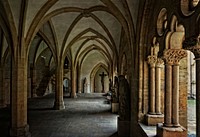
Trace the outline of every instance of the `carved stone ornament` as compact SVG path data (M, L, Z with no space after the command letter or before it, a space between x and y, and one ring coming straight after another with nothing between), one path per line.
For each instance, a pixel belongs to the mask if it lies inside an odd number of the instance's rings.
M165 60L167 64L172 64L170 65L177 64L178 64L181 59L185 57L187 57L187 52L185 50L181 49L166 49L164 52L164 60Z
M156 67L161 67L161 64L162 66L164 62L163 59L159 58L157 58Z
M147 59L148 65L149 63L151 67L155 67L155 65L157 61L157 56L151 55L150 56L149 55Z

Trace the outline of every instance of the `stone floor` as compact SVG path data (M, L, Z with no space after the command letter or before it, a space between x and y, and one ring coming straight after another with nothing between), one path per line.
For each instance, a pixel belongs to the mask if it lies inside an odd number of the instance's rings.
M33 137L116 137L117 127L117 115L111 113L111 106L102 94L78 94L78 98L73 99L66 97L64 98L66 109L64 110L53 110L52 107L54 103L54 99L53 95L49 95L45 97L39 98L29 99L28 104L28 122L30 127L30 131ZM0 135L2 137L6 137L7 132L9 123L5 121L9 121L9 113L7 109L3 109L1 110L5 115L0 116L0 121L4 121L0 123L0 130L1 128ZM6 125L6 127L2 125Z
M64 99L66 108L65 110L53 110L52 107L54 103L54 95L53 94L40 98L28 99L28 122L30 127L30 131L33 137L117 137L117 115L110 113L111 107L106 98L100 94L78 94L78 98L72 99L66 96ZM196 122L195 117L196 110L195 107L195 100L189 100L188 103L188 137L195 137ZM0 137L8 137L10 113L8 108L0 109ZM156 127L146 126L142 124L141 125L146 131L150 137L156 134Z

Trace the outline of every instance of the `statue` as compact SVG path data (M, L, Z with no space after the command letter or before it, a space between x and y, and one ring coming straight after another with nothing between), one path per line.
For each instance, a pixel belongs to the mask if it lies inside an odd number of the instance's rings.
M99 75L101 78L102 91L103 94L105 92L104 87L104 77L107 76L103 71L101 75L100 73Z
M119 75L119 119L125 121L129 121L130 119L130 89L127 79L126 80L125 76L121 75L120 77Z

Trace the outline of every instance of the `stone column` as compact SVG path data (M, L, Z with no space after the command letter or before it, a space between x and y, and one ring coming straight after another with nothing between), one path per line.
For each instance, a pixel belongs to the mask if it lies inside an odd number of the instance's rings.
M60 110L65 109L63 98L63 67L60 66L62 65L58 65L56 69L56 85L55 98L55 102L54 107L56 110Z
M157 125L157 123L162 123L164 118L164 114L163 116L160 110L160 102L161 104L160 97L160 83L161 85L160 78L160 74L161 64L164 62L160 59L156 57L158 56L154 55L150 55L152 56L148 56L148 62L150 66L150 79L149 77L150 85L150 100L149 109L150 107L148 114L146 114L146 121L147 125Z
M164 52L164 58L166 62L166 81L165 85L166 89L165 100L165 118L164 125L168 127L169 126L173 126L175 127L180 126L179 123L179 62L182 58L187 57L187 53L185 50L179 49L166 49Z
M196 62L196 136L199 137L200 135L200 114L199 116L200 112L200 69L199 71L200 65L200 42L198 37L198 39L195 37L190 37L192 38L187 38L183 43L184 50L185 49L189 50L194 53Z
M31 71L31 83L32 91L31 96L33 97L37 97L37 93L36 95L37 89L36 91L37 85L37 81L36 83L37 79L36 80L37 76L36 78L37 74L37 71L35 67L33 67Z
M156 74L155 81L155 91L156 99L155 103L156 101L155 108L156 106L155 111L157 115L161 115L162 114L161 111L161 94L160 96L161 88L161 70L163 62L164 61L160 58L158 58L156 64L156 72L155 76Z
M10 136L13 137L29 137L30 135L29 131L29 127L27 123L27 62L26 58L22 57L22 55L17 55L15 59L16 60L12 62L12 77L11 96L11 113Z
M179 62L175 62L173 66L173 74L172 78L173 78L172 88L173 86L172 91L173 94L172 99L172 105L173 103L172 108L173 108L172 115L172 120L173 126L177 127L180 126L179 121Z
M72 64L72 72L71 70L72 78L71 76L72 80L72 85L71 83L72 89L71 94L71 98L76 98L77 97L76 94L76 71L73 66Z
M152 55L153 56L148 56L148 62L150 65L150 102L149 109L150 107L149 111L149 114L155 114L155 66L157 59L157 57Z
M172 126L171 116L172 112L172 63L169 61L166 62L165 71L166 76L165 85L165 105L164 109L165 107L164 116L165 116L164 119L164 125L167 126Z
M5 94L5 90L3 88L3 83L4 82L3 78L4 80L3 73L4 75L3 71L3 67L0 67L0 108L2 108L6 107Z

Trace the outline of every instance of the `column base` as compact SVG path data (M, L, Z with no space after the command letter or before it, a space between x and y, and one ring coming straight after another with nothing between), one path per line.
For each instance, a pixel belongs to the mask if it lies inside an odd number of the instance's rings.
M76 92L75 94L71 94L70 97L73 98L77 98Z
M163 123L164 121L164 115L163 114L159 115L155 114L157 115L146 114L145 117L145 123L149 126L155 126L159 123Z
M182 126L178 127L164 127L163 124L159 123L156 128L158 129L156 129L157 131L157 135L155 136L160 137L187 137L187 130L183 127Z
M112 103L112 113L118 113L119 109L119 103Z
M11 128L10 131L10 137L31 137L31 135L29 131L29 125L27 125L23 127L19 127Z
M130 137L130 121L124 121L119 119L119 116L118 118L118 119L117 123L118 121L117 125L118 135L120 137Z
M60 102L55 102L54 105L54 109L57 110L61 110L65 109L64 101Z

